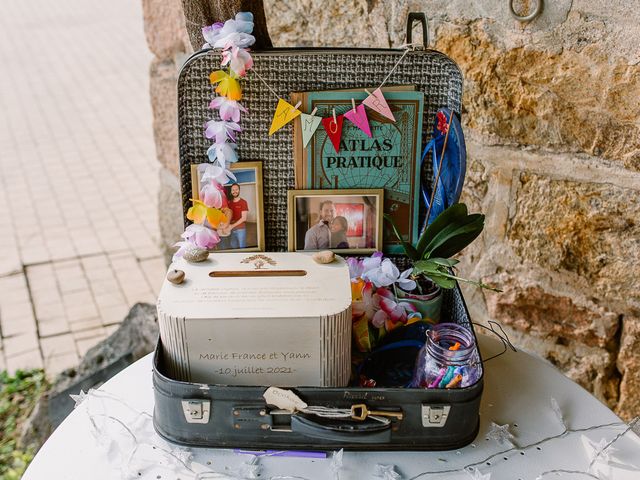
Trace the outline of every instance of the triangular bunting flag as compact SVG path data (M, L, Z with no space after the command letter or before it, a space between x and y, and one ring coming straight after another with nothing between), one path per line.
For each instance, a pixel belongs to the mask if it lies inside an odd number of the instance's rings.
M315 132L319 126L321 122L322 118L317 116L303 113L301 115L301 123L302 131L303 147L306 147Z
M338 115L334 121L334 117L328 117L322 119L322 123L335 149L336 153L339 153L340 142L344 115Z
M367 135L370 139L372 136L367 116L365 110L365 106L361 104L357 106L355 111L352 109L345 113L344 116L353 123Z
M271 126L269 131L269 135L271 135L278 130L302 113L293 106L284 100L280 98L277 107L273 117Z
M374 92L369 95L362 103L373 110L379 113L385 117L395 122L395 118L392 113L388 105L380 88L377 88Z

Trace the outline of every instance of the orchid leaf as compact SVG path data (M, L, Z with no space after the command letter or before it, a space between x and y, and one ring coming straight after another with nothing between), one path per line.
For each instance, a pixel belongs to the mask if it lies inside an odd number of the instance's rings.
M428 246L425 255L427 258L432 257L440 257L447 258L453 256L461 251L480 235L484 227L484 215L480 214L474 214L466 217L461 223L455 224L450 228L448 227L442 230L433 240Z
M426 276L430 279L436 284L442 288L447 289L453 289L456 285L456 281L443 275L431 274Z
M433 257L435 258L429 258L429 262L430 261L436 264L441 265L448 267L452 267L459 263L459 260L455 259Z
M411 260L416 261L421 258L418 252L414 246L404 240L400 234L397 228L393 219L390 215L385 213L384 217L391 225L394 233L396 237L401 243L406 254Z
M416 248L421 259L423 258L427 247L431 242L432 239L442 230L449 225L467 216L467 206L463 203L456 203L445 210L436 217L432 223L428 226L420 237L417 244Z

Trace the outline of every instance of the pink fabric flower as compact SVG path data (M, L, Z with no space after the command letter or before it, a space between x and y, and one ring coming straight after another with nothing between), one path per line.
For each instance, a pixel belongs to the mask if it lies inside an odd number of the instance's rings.
M226 121L232 120L234 122L239 122L241 117L240 112L247 113L247 110L238 102L234 100L230 100L223 96L217 96L210 103L210 109L218 109L221 120Z
M352 302L352 310L353 316L358 317L364 314L365 318L369 321L373 319L376 312L379 308L379 297L373 293L373 286L371 282L366 282L363 287L362 292L362 300Z
M406 324L409 316L413 316L418 312L413 304L401 301L397 301L395 297L391 291L385 288L378 288L375 295L378 296L379 309L375 314L372 320L372 324L379 328L384 326L388 332L392 330L399 324Z
M246 71L252 68L253 64L253 59L247 50L236 47L231 47L233 48L223 51L223 60L221 64L223 66L229 65L231 70L237 75L241 77L246 76Z
M242 129L237 123L233 122L211 120L206 123L205 134L206 138L213 139L218 144L225 143L227 138L231 139L234 143L236 141L235 132L240 132Z
M200 199L206 206L211 207L218 208L223 208L226 204L226 196L224 193L223 187L218 183L214 181L210 181L201 188L200 193Z
M191 224L185 230L181 237L187 240L197 247L199 248L208 249L212 248L220 242L220 238L216 231L203 225Z

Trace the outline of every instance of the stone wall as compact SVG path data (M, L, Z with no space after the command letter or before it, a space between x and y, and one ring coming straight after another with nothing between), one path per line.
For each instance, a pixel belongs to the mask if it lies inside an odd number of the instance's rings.
M430 18L431 46L448 54L460 65L465 77L463 121L468 142L469 169L463 201L488 215L484 235L464 252L461 273L500 285L505 293L495 294L467 288L465 294L475 321L499 320L516 344L547 359L627 419L640 415L640 55L638 48L640 1L564 0L546 1L542 15L526 25L510 17L507 0L466 1L346 0L267 0L264 5L274 46L353 46L386 47L404 44L405 19L408 11L425 11ZM149 44L156 57L150 69L159 162L164 166L160 209L166 243L171 245L182 227L176 181L175 82L177 66L189 49L179 1L143 0Z

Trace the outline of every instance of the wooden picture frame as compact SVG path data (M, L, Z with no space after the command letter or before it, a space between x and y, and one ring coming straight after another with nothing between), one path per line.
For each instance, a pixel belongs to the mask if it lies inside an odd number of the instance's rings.
M384 189L338 189L334 190L289 190L288 195L288 251L296 251L331 250L337 253L354 254L368 254L382 250L383 207ZM363 235L359 237L346 237L349 226L346 218L336 215L335 204L345 204L362 205L363 215Z
M231 234L223 237L221 242L211 252L237 252L244 251L249 252L264 251L265 247L263 189L262 162L256 161L246 161L230 164L229 169L237 178L237 182L231 180L224 185L228 201L232 203L233 199L230 191L235 183L239 186L239 198L247 203L248 211L248 218L245 224L245 247L236 247L241 240L238 235ZM201 176L207 163L191 164L192 192L192 198L198 200L201 186Z

